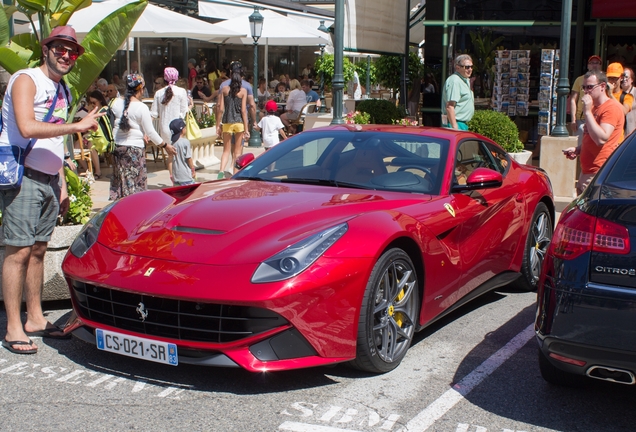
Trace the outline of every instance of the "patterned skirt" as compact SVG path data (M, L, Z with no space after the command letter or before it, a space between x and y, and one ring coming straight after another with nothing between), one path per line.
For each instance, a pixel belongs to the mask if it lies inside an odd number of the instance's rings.
M113 201L124 197L147 189L147 175L145 153L145 149L136 147L124 146L118 145L113 153L113 176L110 183L110 189L109 200Z

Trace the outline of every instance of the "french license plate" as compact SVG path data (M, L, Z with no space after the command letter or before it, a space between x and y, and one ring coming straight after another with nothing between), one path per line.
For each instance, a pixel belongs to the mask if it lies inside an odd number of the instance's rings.
M162 342L145 338L132 336L110 331L100 329L96 329L96 343L98 349L132 357L141 359L175 366L178 365L178 359L177 346L174 344Z

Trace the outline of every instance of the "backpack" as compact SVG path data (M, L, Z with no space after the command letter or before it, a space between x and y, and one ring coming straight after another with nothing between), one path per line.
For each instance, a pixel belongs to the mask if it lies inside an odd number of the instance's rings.
M112 127L115 123L115 115L112 109L112 106L116 98L112 98L109 102L108 104L106 117L108 117L109 123L111 130L111 136L112 134Z
M106 110L106 114L98 119L98 124L99 126L96 131L91 132L87 137L87 140L91 142L96 152L100 155L113 152L116 146L112 130L112 124L111 119L112 111L109 106ZM103 108L99 111L103 113Z

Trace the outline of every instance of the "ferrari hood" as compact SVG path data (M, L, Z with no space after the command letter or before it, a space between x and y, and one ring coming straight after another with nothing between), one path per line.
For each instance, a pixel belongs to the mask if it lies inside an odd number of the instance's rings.
M98 241L103 245L120 253L177 261L216 265L260 262L305 237L368 212L389 211L432 199L429 195L411 194L357 189L250 181L229 180L201 184L184 197L180 197L170 189L163 191L149 191L126 198L114 206L104 222Z

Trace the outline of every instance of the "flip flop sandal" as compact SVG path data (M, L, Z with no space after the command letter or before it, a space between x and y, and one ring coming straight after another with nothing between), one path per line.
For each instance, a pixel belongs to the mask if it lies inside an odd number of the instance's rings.
M30 337L38 337L54 339L71 339L71 333L64 334L62 329L56 326L52 326L47 328L43 330L35 331L31 332L25 331L25 334ZM56 333L63 333L60 335L54 334Z
M2 342L2 346L7 349L13 353L18 354L25 354L25 355L37 353L38 349L34 348L27 350L19 350L12 347L15 345L25 345L32 346L34 341L29 340L29 342L23 341L7 341L6 338Z

